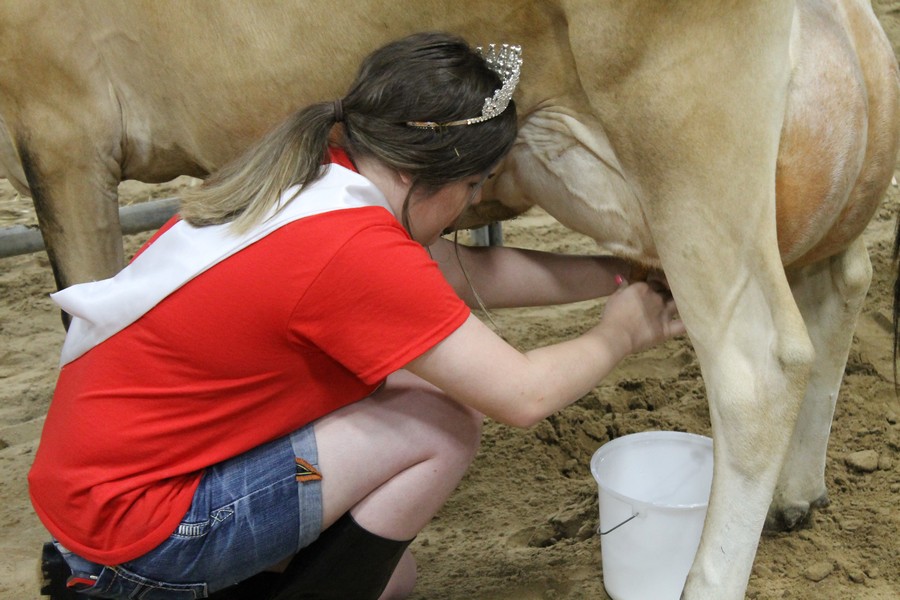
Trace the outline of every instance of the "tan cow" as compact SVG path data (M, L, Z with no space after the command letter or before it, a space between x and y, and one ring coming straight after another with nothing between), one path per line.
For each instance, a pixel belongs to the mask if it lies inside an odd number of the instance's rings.
M122 264L115 185L124 178L161 182L182 174L204 176L295 107L341 96L361 56L388 40L416 30L439 29L457 32L474 43L507 42L524 46L525 66L517 99L523 122L519 141L491 192L517 211L536 202L569 226L594 237L603 249L665 270L698 356L707 388L715 441L715 472L711 501L700 547L684 590L684 599L743 599L763 522L794 526L825 496L824 461L830 422L855 323L871 277L871 267L860 235L890 181L898 145L898 75L895 57L866 0L647 0L395 1L359 0L275 3L35 1L0 6L0 112L8 134L0 144L0 159L22 191L30 188L59 286L112 275Z

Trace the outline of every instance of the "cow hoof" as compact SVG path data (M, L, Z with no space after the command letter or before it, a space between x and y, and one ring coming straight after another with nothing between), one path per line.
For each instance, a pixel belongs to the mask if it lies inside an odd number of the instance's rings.
M777 532L792 531L809 527L812 521L813 509L827 507L830 502L826 494L823 495L809 503L805 502L797 502L776 508L772 506L767 514L764 531L772 533Z
M779 511L770 511L766 518L765 531L770 532L774 532L793 531L805 527L809 524L811 513L809 504L805 503L798 503L783 508Z
M826 492L824 494L812 502L811 505L812 508L824 508L830 505L830 500Z

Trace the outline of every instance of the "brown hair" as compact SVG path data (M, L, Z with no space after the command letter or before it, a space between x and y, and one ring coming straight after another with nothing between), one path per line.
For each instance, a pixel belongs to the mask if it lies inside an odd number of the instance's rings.
M421 33L402 38L375 51L364 60L353 84L341 102L318 102L295 113L234 160L222 167L200 186L184 195L180 214L187 222L199 226L232 222L236 231L245 231L261 221L287 189L294 185L306 186L322 175L330 132L337 121L342 119L345 133L341 143L352 157L370 156L411 178L413 189L431 193L449 183L487 172L510 150L517 132L516 111L513 101L501 115L477 124L425 129L408 126L407 121L445 122L479 116L486 98L490 98L503 82L462 38L442 33Z

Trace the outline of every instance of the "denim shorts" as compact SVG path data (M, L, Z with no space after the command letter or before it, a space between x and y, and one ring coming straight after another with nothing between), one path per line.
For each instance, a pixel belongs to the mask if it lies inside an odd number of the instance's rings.
M243 580L287 558L316 539L321 532L322 518L321 482L317 476L318 459L314 432L312 423L286 437L270 442L206 470L187 513L174 533L158 547L137 559L116 566L104 566L86 560L60 547L62 553L72 570L74 589L84 596L109 599L190 600L205 598L211 593Z

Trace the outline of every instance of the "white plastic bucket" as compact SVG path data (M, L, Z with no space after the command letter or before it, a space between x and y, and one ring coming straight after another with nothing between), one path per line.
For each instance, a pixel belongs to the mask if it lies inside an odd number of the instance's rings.
M708 437L682 432L651 431L623 436L606 443L595 452L591 461L591 471L599 487L599 526L604 587L613 600L678 600L698 547L706 512L712 480L713 468L712 440Z

